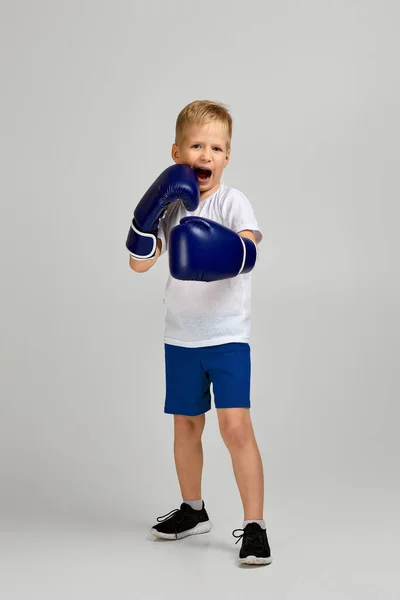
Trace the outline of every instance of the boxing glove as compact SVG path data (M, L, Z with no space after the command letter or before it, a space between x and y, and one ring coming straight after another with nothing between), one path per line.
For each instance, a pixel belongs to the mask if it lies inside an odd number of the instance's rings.
M242 237L230 229L214 221L200 217L185 217L171 231L169 241L169 264L171 276L180 280L204 281L209 282L234 277L242 273L249 273L255 265L257 257L257 246L251 239Z
M180 199L188 211L192 211L196 209L199 203L200 195L197 175L191 167L181 164L175 164L164 170L143 196L135 209L132 223L127 236L126 246L132 257L139 260L146 260L154 257L156 250L157 234L160 220L169 204Z

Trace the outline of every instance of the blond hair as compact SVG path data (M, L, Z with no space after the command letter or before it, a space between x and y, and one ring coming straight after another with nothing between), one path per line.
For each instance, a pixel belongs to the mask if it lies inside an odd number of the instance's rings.
M212 122L218 122L225 128L228 135L227 151L230 150L232 131L232 118L226 106L218 101L201 100L192 102L182 109L177 118L176 125L176 132L175 143L179 145L182 141L184 137L185 128L190 125L203 125Z

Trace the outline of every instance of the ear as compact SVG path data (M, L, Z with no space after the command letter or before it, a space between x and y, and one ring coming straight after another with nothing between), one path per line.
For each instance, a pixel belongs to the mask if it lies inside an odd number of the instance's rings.
M226 154L226 156L224 168L226 168L227 164L228 165L230 158L230 149Z
M175 142L172 146L171 152L171 156L173 160L176 164L180 164L181 160L180 159L180 151L178 146Z

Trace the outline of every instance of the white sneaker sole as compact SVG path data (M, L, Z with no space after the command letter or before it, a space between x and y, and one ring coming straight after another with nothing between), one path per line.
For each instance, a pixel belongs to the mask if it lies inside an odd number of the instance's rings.
M202 522L197 525L193 528L177 534L177 538L174 534L168 534L160 532L154 528L151 529L150 532L152 535L158 538L175 540L184 538L193 535L201 534L209 532L213 528L211 521L205 521L207 522Z
M251 555L244 558L239 558L239 562L243 564L258 565L266 565L271 563L272 561L272 557L265 558L261 557L258 557Z

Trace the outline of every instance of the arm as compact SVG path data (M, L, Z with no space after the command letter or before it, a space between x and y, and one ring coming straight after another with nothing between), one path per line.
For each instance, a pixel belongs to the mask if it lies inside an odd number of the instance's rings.
M249 230L243 230L239 232L238 231L238 235L242 237L245 237L252 240L257 247L257 242L254 234L253 231Z
M138 260L130 256L129 263L131 269L138 273L143 273L149 270L157 261L161 254L162 244L161 240L157 238L157 246L155 255L153 258L145 260Z

